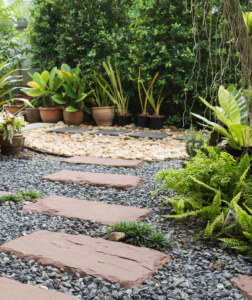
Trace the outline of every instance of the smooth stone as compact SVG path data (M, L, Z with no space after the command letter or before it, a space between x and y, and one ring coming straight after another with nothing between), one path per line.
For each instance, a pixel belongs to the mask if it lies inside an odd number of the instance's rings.
M112 174L94 173L88 172L82 172L74 171L62 170L59 172L42 177L41 180L57 181L64 183L68 183L87 184L93 186L100 186L108 188L114 188L122 190L129 190L137 188L141 183L145 181L139 177L133 176L122 175Z
M153 138L158 139L163 139L169 136L171 136L173 135L169 133L167 134L152 132L146 132L142 131L144 132L139 132L132 134L128 135L131 137L138 138L144 138L155 139Z
M164 253L155 250L142 247L138 247L122 243L113 242L81 235L72 235L60 232L52 232L41 230L8 242L0 247L0 252L8 253L12 252L20 258L30 260L35 260L35 262L44 266L52 266L58 268L63 268L65 272L74 273L78 273L82 276L90 275L112 283L119 283L127 289L135 286L140 287L145 280L158 270L158 267L164 265L170 257Z
M39 213L43 213L55 216L60 216L64 218L74 218L91 222L94 220L101 223L101 224L108 225L114 224L123 220L130 220L143 221L152 213L149 209L144 209L127 206L116 205L112 204L107 204L99 202L94 201L80 200L68 197L52 195L47 198L39 200L35 203L29 204L24 206L23 210L36 212Z
M140 160L134 160L116 159L106 158L102 158L87 156L77 156L69 158L60 161L64 163L77 164L81 164L98 165L111 166L118 167L122 167L135 168L139 166L141 162Z
M125 236L125 233L123 232L113 232L109 234L108 239L109 241L113 241L118 242L124 240Z
M76 298L72 296L70 296L60 292L52 291L34 286L26 284L23 284L19 282L9 279L3 277L1 278L0 279L0 299L3 300L75 300Z
M241 291L241 292L244 297L248 297L249 300L252 300L252 276L247 276L243 275L236 278L231 279L230 281L233 286Z
M71 134L83 132L89 131L93 130L91 129L77 127L64 127L62 128L58 128L50 130L49 132L62 133L67 133Z

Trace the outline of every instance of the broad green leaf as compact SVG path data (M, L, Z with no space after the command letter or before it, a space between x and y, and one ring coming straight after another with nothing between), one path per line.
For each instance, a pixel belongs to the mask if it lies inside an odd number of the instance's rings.
M221 120L229 127L231 125L233 125L233 123L219 110L211 105L204 99L200 97L199 97L202 102L207 106L212 109Z
M244 21L246 25L248 33L249 34L251 34L252 32L252 12L242 12Z
M42 87L36 82L32 81L30 81L26 84L29 86L33 88L38 90L43 91Z
M91 108L90 108L86 106L84 106L83 111L88 113L89 114L93 113L92 112Z
M72 98L73 99L77 99L77 96L70 85L66 84L63 84L63 85L68 96ZM79 101L81 101L80 99Z
M66 109L66 111L70 112L74 112L78 111L78 108L72 106L68 106Z
M61 66L61 70L64 71L69 72L71 75L71 68L66 64L62 64Z
M237 103L238 106L240 111L240 124L245 125L249 125L248 119L248 115L247 110L246 100L242 94L232 86L229 86L227 90L231 93Z
M242 124L238 124L230 126L230 128L236 135L239 143L241 147L248 147L252 146L252 132L249 126L241 125Z
M52 91L53 90L54 82L55 75L56 73L57 67L54 67L51 71L49 77L49 87Z
M65 80L61 77L57 76L54 81L53 87L53 91L55 91L55 92L63 85L64 81Z
M73 80L73 76L68 72L64 71L59 71L60 76L62 76L65 81L68 85L72 86L74 82Z
M66 104L69 102L61 95L54 95L52 98L56 103L61 104Z
M35 89L29 89L31 90L27 90L25 93L29 96L36 97L41 96L46 92Z
M41 75L40 77L41 79L42 84L45 86L47 85L49 77L49 72L48 71L44 71Z
M223 109L230 120L233 124L240 124L240 110L238 105L231 93L222 86L220 86L218 93L218 97L220 104L221 108Z
M87 94L83 93L79 95L78 94L78 98L74 101L76 102L79 102L86 98Z

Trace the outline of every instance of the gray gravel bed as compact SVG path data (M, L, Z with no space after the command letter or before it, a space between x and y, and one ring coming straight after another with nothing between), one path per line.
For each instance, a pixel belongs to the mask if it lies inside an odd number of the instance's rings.
M39 189L45 197L55 194L75 198L151 209L154 213L145 220L155 225L157 229L170 234L174 243L173 248L166 248L162 250L173 257L168 263L144 283L140 289L134 288L127 290L121 289L119 285L113 285L100 279L89 276L82 278L77 274L64 273L52 267L37 266L34 261L20 260L16 256L8 254L0 254L0 275L23 282L66 293L75 296L80 299L126 299L152 299L156 300L175 299L220 299L225 300L244 299L240 292L232 287L228 280L241 275L252 275L252 266L249 259L235 251L230 251L222 244L215 242L207 242L201 238L195 243L192 238L196 231L201 229L207 223L203 220L188 219L184 221L164 218L160 215L171 213L172 207L167 204L158 206L163 200L161 194L168 195L170 191L161 191L153 198L150 193L155 189L154 178L156 173L167 168L181 168L181 161L175 161L151 163L145 163L136 169L119 168L87 165L74 165L60 164L60 158L34 154L36 155L19 158L5 158L0 163L1 177L0 190L17 192L21 189ZM0 206L0 245L18 237L41 229L64 232L71 234L82 234L100 238L106 231L107 227L95 222L90 223L73 219L64 220L60 217L51 216L27 211L21 211L22 205L6 204ZM88 172L100 172L108 174L121 174L138 176L146 180L139 188L129 191L121 191L85 185L55 183L39 180L42 176L57 172L64 169Z

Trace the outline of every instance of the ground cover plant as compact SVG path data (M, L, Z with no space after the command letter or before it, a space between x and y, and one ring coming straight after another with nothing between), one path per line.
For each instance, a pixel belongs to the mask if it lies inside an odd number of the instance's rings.
M124 242L130 244L137 246L144 246L152 248L161 249L161 248L171 246L172 244L170 237L166 234L156 231L154 226L149 224L145 222L129 221L123 221L119 222L116 222L116 224L110 226L105 237L106 239L110 233L115 232L125 232L125 238Z
M14 194L7 194L0 196L0 204L4 204L2 203L7 202L21 203L25 201L34 202L36 201L34 200L41 198L43 195L40 191L31 189L32 190L20 190L18 193Z
M195 236L196 240L202 233L207 238L211 238L215 229L221 229L225 219L230 209L235 210L235 205L238 204L242 206L246 205L251 208L251 197L252 193L251 184L251 180L249 177L251 165L251 160L248 154L245 155L239 160L234 159L231 155L217 148L209 146L205 147L206 153L201 150L196 150L197 154L192 158L192 162L185 162L187 168L178 170L166 170L157 174L156 181L164 180L162 187L154 191L153 194L157 193L160 189L171 189L176 193L172 198L164 197L166 202L170 202L175 210L176 215L167 215L164 217L171 218L184 219L189 216L196 216L201 219L209 219L208 226Z

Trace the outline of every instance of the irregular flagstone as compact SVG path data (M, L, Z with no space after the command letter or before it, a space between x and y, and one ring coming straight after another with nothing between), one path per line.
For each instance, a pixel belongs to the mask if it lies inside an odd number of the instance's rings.
M12 194L10 192L2 191L0 191L0 196L8 194Z
M141 162L140 160L133 160L117 159L103 158L84 156L76 156L66 159L62 160L61 162L65 163L76 164L82 164L101 165L107 166L122 167L135 168L139 166Z
M248 297L249 300L252 300L252 277L250 276L240 275L242 276L240 276L236 278L231 279L230 281L234 287L240 290L244 297Z
M44 266L51 266L59 268L63 268L66 272L74 273L78 273L82 276L90 275L107 281L111 283L120 283L122 287L129 288L136 286L140 287L143 281L150 277L153 273L157 271L158 267L166 263L170 256L158 251L142 247L138 247L122 243L93 238L81 235L71 235L64 233L58 233L41 230L26 236L18 238L7 243L0 247L0 252L8 253L12 252L20 258L24 258L29 260L33 259L38 263Z
M35 203L24 206L23 210L27 210L39 213L44 213L56 216L60 216L64 218L74 218L91 222L94 220L101 223L101 224L108 225L114 224L122 220L133 220L142 221L151 214L150 210L126 206L115 205L92 201L80 200L72 198L60 196L52 195L47 198L39 200Z
M76 298L65 294L60 292L52 291L39 288L31 285L23 284L19 282L9 279L3 277L1 278L0 279L0 300L75 300Z
M141 183L145 181L139 177L133 176L110 174L97 173L85 172L62 170L59 172L42 177L41 180L57 181L65 183L69 183L86 184L94 186L101 186L109 188L114 188L122 190L129 190L137 188Z

